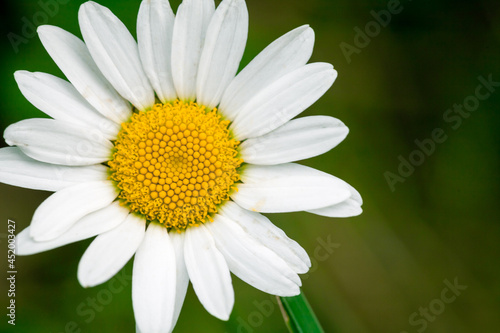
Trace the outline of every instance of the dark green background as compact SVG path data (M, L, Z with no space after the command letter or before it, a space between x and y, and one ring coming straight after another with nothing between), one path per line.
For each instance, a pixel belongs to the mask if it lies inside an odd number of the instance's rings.
M480 75L500 82L499 54L500 14L498 1L403 1L401 13L391 16L391 22L347 61L339 46L343 42L354 46L355 27L362 29L373 19L369 11L387 9L387 1L267 0L249 0L250 17L249 40L243 63L247 63L273 40L297 26L308 23L315 29L317 39L312 60L333 63L340 76L330 91L304 114L311 115L331 115L344 121L351 131L344 143L327 154L302 162L333 174L349 182L361 192L365 200L363 216L347 219L329 219L305 213L270 215L271 219L307 250L315 265L303 280L303 289L327 332L497 332L500 324L499 213L499 113L500 89L481 102L477 110L461 120L460 126L443 118L447 110L475 93ZM135 332L131 301L130 283L127 279L121 292L112 293L108 284L89 289L80 288L76 278L78 261L89 240L37 255L17 258L17 325L12 327L6 323L6 287L0 291L2 304L0 332ZM37 1L8 1L2 5L2 37L0 69L0 130L19 120L43 115L22 97L13 78L14 70L42 71L62 76L36 37L29 38L16 52L7 38L9 31L21 36L25 17L30 23L42 8ZM237 301L230 320L225 322L213 318L201 306L190 288L175 332L286 332L278 307L271 303L271 297L233 278ZM6 272L6 246L7 218L15 219L18 232L27 226L35 209L50 193L17 188L1 184L0 188L1 250L0 268ZM442 128L447 138L402 182L397 182L393 192L384 177L385 172L398 173L399 155L406 159L418 148L414 140L430 139L435 128ZM413 313L432 304L438 312L445 279L455 280L468 287L438 315L412 325L409 320ZM81 1L65 1L47 21L80 36L76 14ZM139 1L107 1L99 2L107 6L134 32ZM99 311L89 310L88 299L100 296L105 303ZM326 242L334 243L329 254L320 246ZM131 275L130 263L120 275ZM172 1L174 11L180 1Z

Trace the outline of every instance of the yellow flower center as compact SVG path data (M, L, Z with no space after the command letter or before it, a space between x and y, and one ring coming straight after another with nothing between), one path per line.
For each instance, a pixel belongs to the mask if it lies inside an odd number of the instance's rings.
M239 142L233 139L228 129L229 121L222 120L216 109L207 110L205 106L178 100L167 104L157 104L150 110L133 114L129 122L123 123L115 144L115 151L112 159L109 163L112 179L120 190L119 198L134 212L142 214L150 221L158 221L167 227L182 230L189 226L197 226L211 218L210 214L216 213L219 205L229 199L229 195L234 183L240 180L238 169L243 161L239 158L237 149Z

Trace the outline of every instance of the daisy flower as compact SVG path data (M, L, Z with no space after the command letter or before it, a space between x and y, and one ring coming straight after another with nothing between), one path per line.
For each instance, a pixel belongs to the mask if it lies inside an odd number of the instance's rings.
M0 181L11 185L54 192L35 211L31 225L17 235L18 255L35 254L97 235L81 258L77 275L82 286L91 287L105 282L118 272L134 255L132 297L137 328L142 332L170 332L177 321L190 280L200 301L209 313L223 321L229 318L234 302L231 273L259 290L278 296L292 296L300 293L301 281L298 274L307 272L311 263L305 250L261 214L302 211L330 217L346 217L360 214L362 201L357 191L345 182L331 175L293 162L325 153L341 142L349 132L341 121L331 117L315 116L292 119L310 106L330 88L337 75L332 65L325 63L307 63L313 51L314 33L309 26L299 27L274 41L237 74L247 39L248 13L244 0L223 0L216 9L213 0L185 0L174 14L167 0L148 0L141 3L137 25L137 42L121 21L109 9L89 1L80 7L78 18L84 41L59 27L45 25L37 28L41 42L69 81L45 73L18 71L14 76L24 97L53 119L28 119L9 126L3 135L10 147L0 149Z

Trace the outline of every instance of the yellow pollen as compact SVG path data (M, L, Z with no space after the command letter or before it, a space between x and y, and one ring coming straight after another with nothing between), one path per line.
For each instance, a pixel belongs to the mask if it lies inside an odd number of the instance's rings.
M111 176L120 191L119 198L132 212L143 214L149 221L158 221L168 228L182 230L190 226L197 226L211 219L210 214L216 213L219 205L228 200L230 192L236 182L240 180L238 169L244 161L237 156L239 142L233 139L228 129L229 121L222 120L216 109L207 111L206 107L192 102L177 101L166 104L157 104L150 110L133 114L129 122L123 123L115 144L115 151L112 159L109 163Z

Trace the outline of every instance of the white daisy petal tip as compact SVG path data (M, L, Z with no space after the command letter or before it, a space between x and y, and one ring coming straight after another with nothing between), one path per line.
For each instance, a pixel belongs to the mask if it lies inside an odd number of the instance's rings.
M242 105L230 127L236 137L240 140L258 137L268 133L278 128L308 108L313 104L330 89L336 79L337 73L329 63L312 63L300 67L281 77L259 92L252 98Z
M355 188L348 184L351 192L351 198L357 202L361 205L363 205L363 200L361 195Z
M224 93L219 107L222 113L230 120L234 120L243 107L248 101L281 77L305 65L312 55L314 43L314 31L308 26L301 26L280 37L268 46L244 68L232 81Z
M324 66L324 70L327 74L331 81L331 85L329 86L333 85L336 80L338 76L338 72L337 71L334 67L333 64L327 63L320 63L322 62L316 64L318 64Z
M112 203L118 194L110 181L97 181L79 184L66 188L54 193L41 204L35 212L31 224L30 236L36 241L47 241L55 239L69 229L80 219L89 214L105 207ZM87 205L82 205L83 201Z
M215 11L215 4L213 0L184 0L180 5L176 13L173 31L172 46L172 74L174 83L178 98L182 100L192 100L196 99L196 84L200 58L204 44L206 31Z
M351 199L345 201L338 204L319 209L312 210L308 210L308 212L318 215L328 217L340 218L344 218L353 217L361 215L363 211L360 204L355 201Z
M39 38L45 47L46 43L55 42L58 36L62 34L70 34L69 32L57 26L47 24L38 26L36 30Z
M206 226L213 236L218 249L223 254L231 272L247 283L265 292L281 296L287 296L295 293L301 282L299 277L290 265L289 256L284 259L279 255L284 255L284 251L279 253L274 251L255 238L255 232L252 236L248 231L251 227L248 220L241 224L233 220L235 216L230 214L231 218L224 215L217 215L214 219L214 223Z
M15 254L21 256L27 255L31 255L32 253L31 248L34 241L31 237L30 234L30 228L28 225L28 227L24 229L16 235L16 243Z
M223 94L229 84L234 77L237 71L244 52L248 34L248 11L244 0L224 0L217 9L208 27L204 46L200 60L197 78L197 101L211 109L219 104Z
M142 1L140 7L137 22L137 35L140 58L144 68L144 70L157 94L158 98L164 103L174 100L177 98L172 76L171 59L173 26L175 17L168 0L158 0L156 1Z
M78 15L81 32L88 49L97 66L104 76L121 95L128 100L138 109L142 111L149 109L155 102L155 98L153 89L145 73L141 62L137 44L134 38L126 27L109 9L94 2L87 2L80 6Z
M283 230L277 227L266 217L261 214L244 209L235 203L231 201L225 204L221 209L220 215L236 223L251 237L274 252L288 264L296 273L303 274L307 272L311 266L311 261L307 253L299 244L288 237Z
M242 176L243 183L238 185L238 191L231 194L231 198L240 206L254 212L275 213L302 211L321 208L339 203L349 198L351 194L349 187L345 182L331 175L316 169L293 163L265 166L253 165L247 165L245 172Z
M350 191L350 196L345 200L339 203L325 207L317 209L311 210L306 211L317 215L329 217L344 218L357 216L361 215L363 211L362 207L363 201L361 196L357 190L349 184L345 183Z
M57 191L70 186L83 182L105 180L107 179L107 168L102 165L96 165L80 167L70 167L40 162L31 158L26 155L17 147L6 147L0 149L0 159L2 162L0 165L0 182L15 186L39 190L52 191Z
M19 82L22 80L23 76L28 76L33 73L26 70L16 70L13 75L16 82L19 86Z
M336 69L335 69L333 65L332 66L332 71L333 71L332 75L334 82L338 77L338 73Z
M40 118L31 118L9 125L4 132L4 139L11 146L17 146L27 155L32 158L42 162L70 166L78 166L98 164L107 161L111 156L112 143L106 139L99 129L81 126L66 122L52 119Z
M86 1L81 5L79 10L85 10L89 9L96 10L100 10L107 9L106 7L99 4L94 1Z
M41 25L39 26L38 26L36 31L40 38L42 38L42 34L43 35L51 31L58 30L62 30L62 29L56 26L48 25Z
M58 27L48 26L42 26L39 30L39 37L46 50L54 61L74 87L97 111L109 119L119 124L127 120L131 113L132 109L129 102L124 100L105 78L90 55L87 45L79 38L72 34Z
M31 226L27 227L16 236L17 245L16 249L19 255L30 255L43 252L57 248L62 246L89 238L108 231L120 225L125 219L129 212L118 204L114 203L105 208L87 215L78 221L69 229L63 234L51 241L37 242L30 235Z
M275 130L265 135L255 138L245 140L240 146L240 152L244 161L251 164L266 165L273 165L297 161L320 155L332 149L343 141L350 130L339 120L332 117L322 116L311 116L292 120Z
M17 71L14 75L17 84L21 92L30 103L41 111L54 119L68 122L85 127L90 127L102 133L107 139L111 140L115 139L119 129L118 124L106 118L95 110L79 93L71 83L52 75L39 72Z

